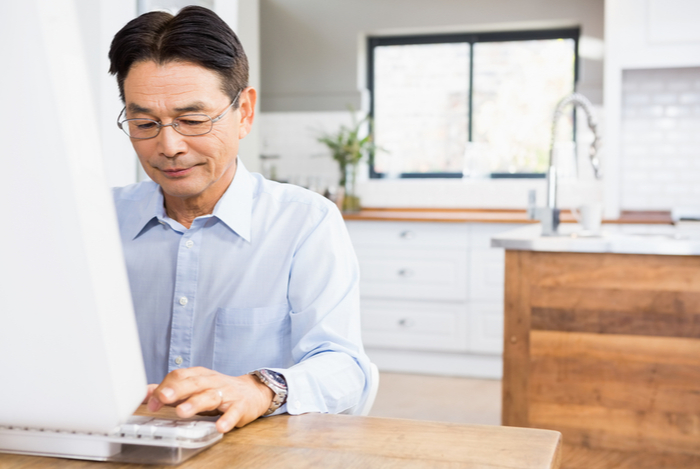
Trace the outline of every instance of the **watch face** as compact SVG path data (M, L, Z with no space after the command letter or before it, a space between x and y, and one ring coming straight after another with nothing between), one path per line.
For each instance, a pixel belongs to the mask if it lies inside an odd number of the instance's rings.
M259 371L269 380L273 382L279 386L286 389L287 386L286 381L282 375L276 372L271 370L264 369Z

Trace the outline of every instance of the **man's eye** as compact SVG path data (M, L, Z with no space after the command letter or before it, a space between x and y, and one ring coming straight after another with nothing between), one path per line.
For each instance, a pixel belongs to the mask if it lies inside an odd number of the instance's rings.
M180 118L182 119L177 119L180 124L180 125L189 126L199 126L203 125L207 123L207 120L203 119L191 118L184 119Z
M135 123L136 126L138 130L149 130L154 128L158 125L154 122L147 121L143 122L144 121Z

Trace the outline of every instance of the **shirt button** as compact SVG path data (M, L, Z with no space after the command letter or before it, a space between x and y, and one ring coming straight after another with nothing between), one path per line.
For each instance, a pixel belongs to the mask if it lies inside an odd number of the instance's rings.
M189 300L185 297L181 297L179 300L180 305L184 306L187 305L188 301Z
M185 244L185 245L187 248L191 248L194 244L195 243L191 240L188 240Z
M181 365L183 361L182 357L181 356L177 356L179 357L176 357L175 362L177 365Z

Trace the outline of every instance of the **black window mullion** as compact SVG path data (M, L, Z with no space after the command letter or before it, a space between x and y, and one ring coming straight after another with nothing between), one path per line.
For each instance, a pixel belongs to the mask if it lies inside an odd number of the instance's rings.
M468 141L473 142L474 57L475 44L479 42L498 42L561 39L573 39L575 44L574 63L574 88L579 81L579 64L578 47L580 28L567 28L552 30L491 32L477 33L458 33L417 36L390 36L368 37L367 85L370 95L369 114L371 118L370 132L374 131L375 104L374 81L374 50L379 46L428 44L465 42L470 44L469 68L468 115ZM402 173L400 177L405 178L429 178L462 177L462 173ZM384 175L376 172L374 165L375 156L374 152L370 152L369 159L370 178L379 178ZM516 175L494 174L493 177L543 177L543 174L528 173ZM575 109L574 111L573 139L576 140Z

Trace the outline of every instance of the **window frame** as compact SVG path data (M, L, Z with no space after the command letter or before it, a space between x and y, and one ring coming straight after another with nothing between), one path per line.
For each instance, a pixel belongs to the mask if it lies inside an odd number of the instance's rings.
M369 95L369 113L371 120L370 132L373 130L375 104L374 93L374 48L381 46L433 44L442 43L470 43L469 55L468 127L467 132L468 142L472 142L473 112L474 46L477 43L561 39L574 39L574 77L573 90L578 85L580 60L578 50L581 31L581 27L570 27L566 28L488 32L384 36L367 36L367 71L366 82ZM463 172L441 172L439 173L402 173L398 176L402 179L447 178L463 178ZM494 179L515 178L544 178L546 173L493 173L489 176ZM374 150L369 153L369 170L371 179L379 179L385 177L385 173L377 173L374 168ZM573 141L576 142L576 128L574 124Z

